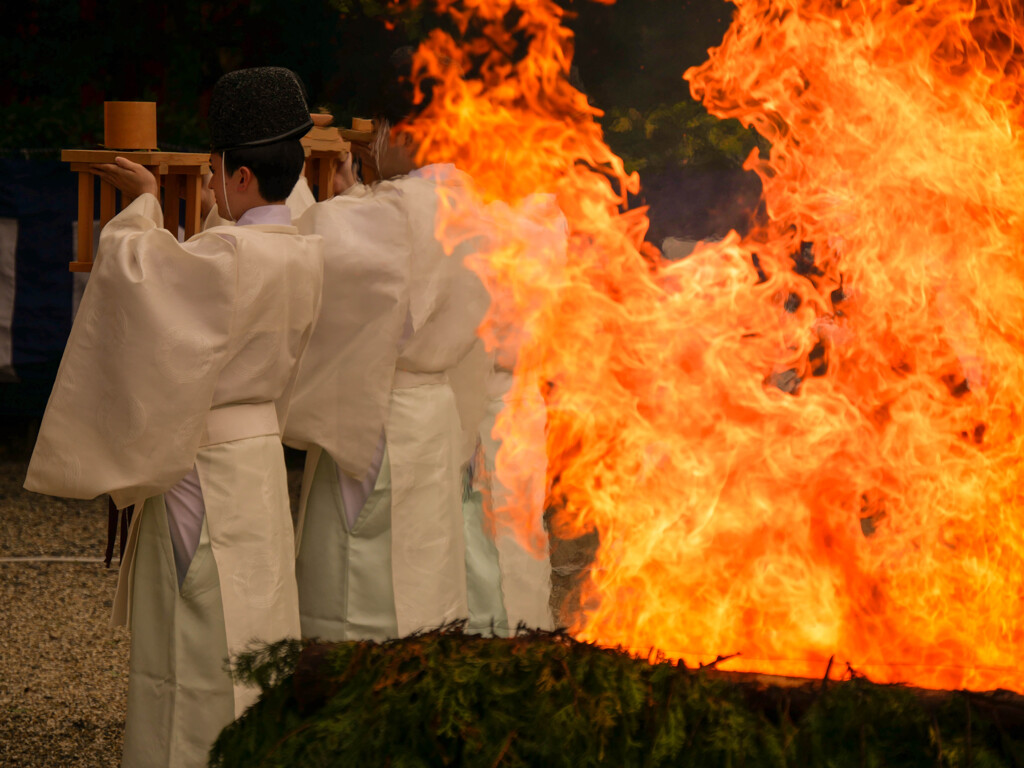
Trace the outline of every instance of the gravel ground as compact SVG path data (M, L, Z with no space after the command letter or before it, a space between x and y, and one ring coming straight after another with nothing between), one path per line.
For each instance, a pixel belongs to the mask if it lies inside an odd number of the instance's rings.
M27 465L25 447L0 452L0 518L4 534L0 539L0 595L4 608L0 631L0 767L104 768L119 765L126 707L129 639L127 629L108 625L117 579L117 560L109 570L100 562L105 548L107 511L106 500L74 501L28 493L22 487ZM10 558L79 557L93 562L10 562ZM297 504L302 468L288 472L293 504Z
M116 584L116 569L106 570L101 562L0 562L0 595L4 608L4 620L0 624L0 766L55 766L75 768L119 766L127 690L128 636L126 629L109 627L109 612ZM26 468L25 461L0 461L0 517L4 534L0 543L0 558L54 556L102 557L106 530L106 507L103 501L77 502L30 494L21 488Z

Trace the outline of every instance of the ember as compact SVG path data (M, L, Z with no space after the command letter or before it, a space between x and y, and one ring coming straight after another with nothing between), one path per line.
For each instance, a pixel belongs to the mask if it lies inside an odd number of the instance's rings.
M686 73L693 93L714 115L739 118L772 142L770 156L751 155L746 165L761 176L769 221L742 241L735 233L675 264L663 264L643 245L644 211L623 212L626 194L640 184L604 144L593 107L568 82L573 40L550 0L468 0L446 6L466 39L459 42L436 30L416 55L417 77L434 79L434 99L414 128L425 159L453 161L475 179L484 204L494 201L485 225L452 212L438 224L449 243L479 234L492 244L474 265L491 288L495 303L482 331L490 341L517 340L516 388L497 426L504 442L497 472L517 495L495 520L539 547L538 522L526 516L532 478L515 476L533 424L515 406L541 385L548 405L548 482L553 528L563 537L597 529L601 542L574 635L643 652L653 646L693 664L737 652L722 668L820 677L831 655L879 681L903 681L929 687L1024 688L1018 654L1024 643L1024 553L1021 414L1024 409L1024 147L1022 141L1024 14L1011 0L876 0L738 0L733 26L707 63ZM569 224L568 242L551 234L561 225L556 210L528 196L550 192Z

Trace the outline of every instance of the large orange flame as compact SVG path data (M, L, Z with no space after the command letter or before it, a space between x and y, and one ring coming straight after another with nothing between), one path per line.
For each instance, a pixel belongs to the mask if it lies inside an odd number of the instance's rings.
M623 212L624 195L639 185L604 144L593 107L568 82L572 38L551 0L465 0L443 6L460 25L461 42L436 31L416 55L417 76L436 79L433 103L410 128L421 141L422 159L452 161L473 177L489 213L466 216L456 204L442 215L438 232L449 241L482 236L489 244L473 264L490 286L495 304L482 332L492 343L517 345L516 387L542 387L548 404L548 478L555 530L563 536L597 529L601 542L575 632L579 637L644 652L651 647L692 663L738 652L728 668L820 677L832 655L875 679L944 687L1024 687L1018 652L1024 645L1024 513L1021 419L1024 407L1024 147L1022 140L1022 15L1011 0L739 0L732 27L706 64L687 73L693 93L716 115L740 118L772 142L769 158L753 155L746 164L762 177L768 222L744 240L735 233L675 264L665 264L641 245L647 222L642 211ZM515 396L496 427L504 442L497 469L505 484L523 492L497 519L538 546L540 529L528 509L530 479L515 476L533 424L516 412ZM559 237L560 209L568 223L568 241ZM551 194L558 209L529 195Z

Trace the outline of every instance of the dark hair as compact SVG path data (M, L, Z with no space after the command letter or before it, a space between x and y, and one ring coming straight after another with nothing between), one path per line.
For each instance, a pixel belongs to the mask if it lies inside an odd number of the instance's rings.
M224 152L224 172L229 175L244 166L250 169L258 182L260 194L267 202L282 202L289 196L302 171L305 158L302 146L298 138L260 146L229 149Z

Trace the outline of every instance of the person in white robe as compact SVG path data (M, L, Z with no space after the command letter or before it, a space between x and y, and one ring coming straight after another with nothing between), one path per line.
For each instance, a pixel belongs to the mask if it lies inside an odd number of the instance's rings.
M538 390L530 401L532 454L529 498L535 546L528 552L512 531L494 529L492 500L509 498L493 471L499 442L491 434L511 379L510 369L498 370L475 332L490 303L485 288L464 262L480 238L466 237L452 250L437 240L439 204L462 206L471 220L482 212L471 191L470 179L449 164L415 168L412 146L400 132L394 147L386 124L380 124L373 142L352 145L372 178L389 180L371 185L338 183L336 199L313 206L295 222L301 230L325 235L325 315L311 343L297 389L286 441L308 449L297 531L297 574L304 636L335 640L386 639L462 618L470 631L507 634L519 624L551 628L550 569L543 526L546 411ZM400 110L407 106L402 77L384 87Z
M297 568L303 636L334 640L391 638L465 619L474 631L507 631L496 550L474 508L464 503L471 492L464 472L476 448L478 426L486 411L486 379L492 366L475 333L490 301L481 282L462 262L472 243L449 255L434 235L438 206L443 192L469 183L451 165L415 169L400 149L374 170L390 180L368 186L356 185L330 200L311 206L295 221L300 231L321 234L325 242L324 312L302 366L285 435L286 442L308 450L297 530ZM452 379L462 382L457 398Z
M488 556L467 562L470 584L476 582L479 605L471 605L471 628L480 624L478 616L485 620L494 617L496 634L512 634L520 627L550 630L554 628L551 599L551 566L548 554L548 535L544 521L547 470L546 441L547 408L538 387L523 387L521 392L514 394L513 367L502 360L499 354L487 376L485 410L476 435L476 448L468 472L464 508L468 553L485 552ZM503 442L496 429L499 415L510 403L514 404L518 425L514 461L517 465L513 479L517 486L514 492L502 482L497 467L497 458ZM506 505L516 505L516 519L513 524L507 517ZM500 607L488 601L501 597Z
M467 421L479 427L466 438L476 448L469 469L464 513L467 539L479 543L467 545L467 552L495 552L495 557L467 559L469 581L477 583L476 593L484 602L499 593L506 623L502 628L511 634L519 627L550 629L554 627L551 599L551 570L545 513L547 494L547 409L539 384L521 372L516 377L517 354L526 334L515 295L494 273L488 254L503 252L502 260L514 259L525 268L555 274L564 264L567 245L566 222L552 195L532 195L512 207L498 200L484 207L462 200L457 207L467 208L472 214L450 219L444 225L445 237L455 241L471 240L479 244L479 252L472 257L472 267L483 277L491 298L488 320L491 353L483 353L482 343L474 356L487 355L486 400L472 399L484 412ZM476 366L462 365L451 374L456 393L480 385ZM485 602L475 607L471 601L471 617L501 615Z
M257 697L254 689L233 685L224 661L253 643L299 636L293 532L280 439L301 356L313 331L320 304L323 263L320 238L299 235L283 202L303 167L300 137L312 126L305 101L293 72L270 67L232 72L216 83L210 110L212 187L219 206L237 225L212 227L181 244L164 228L156 181L147 170L125 159L95 169L134 200L103 229L95 264L68 342L24 483L29 490L78 499L110 493L118 506L137 505L121 567L114 619L131 628L131 656L123 765L127 768L204 767L216 736Z

